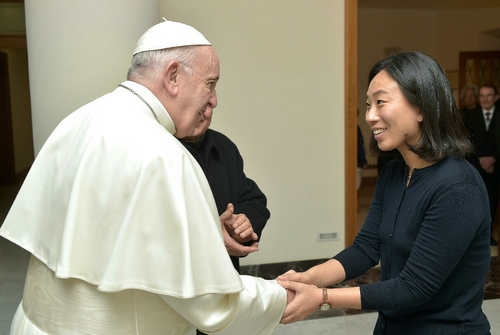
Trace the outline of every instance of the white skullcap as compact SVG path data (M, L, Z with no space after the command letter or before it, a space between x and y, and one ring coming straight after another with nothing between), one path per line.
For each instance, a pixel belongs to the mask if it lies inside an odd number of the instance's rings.
M142 52L185 46L202 45L212 45L201 33L191 26L181 23L167 20L163 18L165 21L155 25L147 30L140 38L134 51L133 55Z

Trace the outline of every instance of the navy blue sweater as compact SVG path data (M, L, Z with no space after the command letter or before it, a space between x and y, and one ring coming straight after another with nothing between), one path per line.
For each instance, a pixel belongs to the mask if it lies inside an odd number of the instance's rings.
M380 311L374 334L489 334L490 325L482 310L483 288L490 264L490 217L486 189L477 171L464 159L448 158L428 167L415 170L408 188L405 182L409 169L403 161L395 160L386 165L378 179L374 195L366 220L354 243L334 257L342 263L346 272L346 279L351 279L361 275L380 261L381 269L381 282L360 286L362 309Z

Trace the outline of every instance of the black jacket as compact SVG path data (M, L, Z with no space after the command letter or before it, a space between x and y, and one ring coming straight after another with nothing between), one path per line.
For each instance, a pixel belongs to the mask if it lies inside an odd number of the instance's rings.
M207 178L213 193L216 203L219 215L225 211L228 203L233 203L236 214L242 213L246 215L252 224L254 232L260 237L270 215L267 205L267 198L254 181L246 177L244 170L244 165L243 160L236 145L227 137L221 133L209 128L201 141L195 143L180 141L192 154L199 163ZM239 258L231 256L233 264L239 273ZM250 246L253 242L248 243Z

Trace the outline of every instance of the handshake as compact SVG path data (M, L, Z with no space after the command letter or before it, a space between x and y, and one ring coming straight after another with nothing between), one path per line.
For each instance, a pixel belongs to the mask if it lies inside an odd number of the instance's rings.
M328 301L327 289L318 288L314 283L312 276L307 272L298 273L293 270L290 270L284 274L277 277L277 281L282 287L286 289L287 295L287 304L280 323L287 324L302 320L310 315L319 308L321 308L325 310L330 308L331 306Z
M335 259L331 259L323 263L315 266L304 272L297 272L291 270L277 277L277 282L287 291L287 304L280 323L287 324L305 319L315 311L319 309L326 310L330 309L332 306L329 299L334 295L334 307L341 308L346 308L361 309L361 297L359 287L350 287L330 289L325 289L330 285L344 281L346 277L345 269L340 262Z

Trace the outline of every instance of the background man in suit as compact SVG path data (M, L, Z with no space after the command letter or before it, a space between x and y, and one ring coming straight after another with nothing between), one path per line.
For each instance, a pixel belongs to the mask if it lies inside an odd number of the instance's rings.
M497 210L499 191L499 165L498 167L499 153L497 143L497 138L499 129L497 124L500 123L499 109L495 108L499 97L496 86L490 85L482 85L479 90L479 103L480 107L465 112L464 121L466 127L470 135L474 146L474 153L468 157L469 162L478 170L486 186L488 192L491 218L494 220ZM497 245L497 241L491 235L490 245Z

